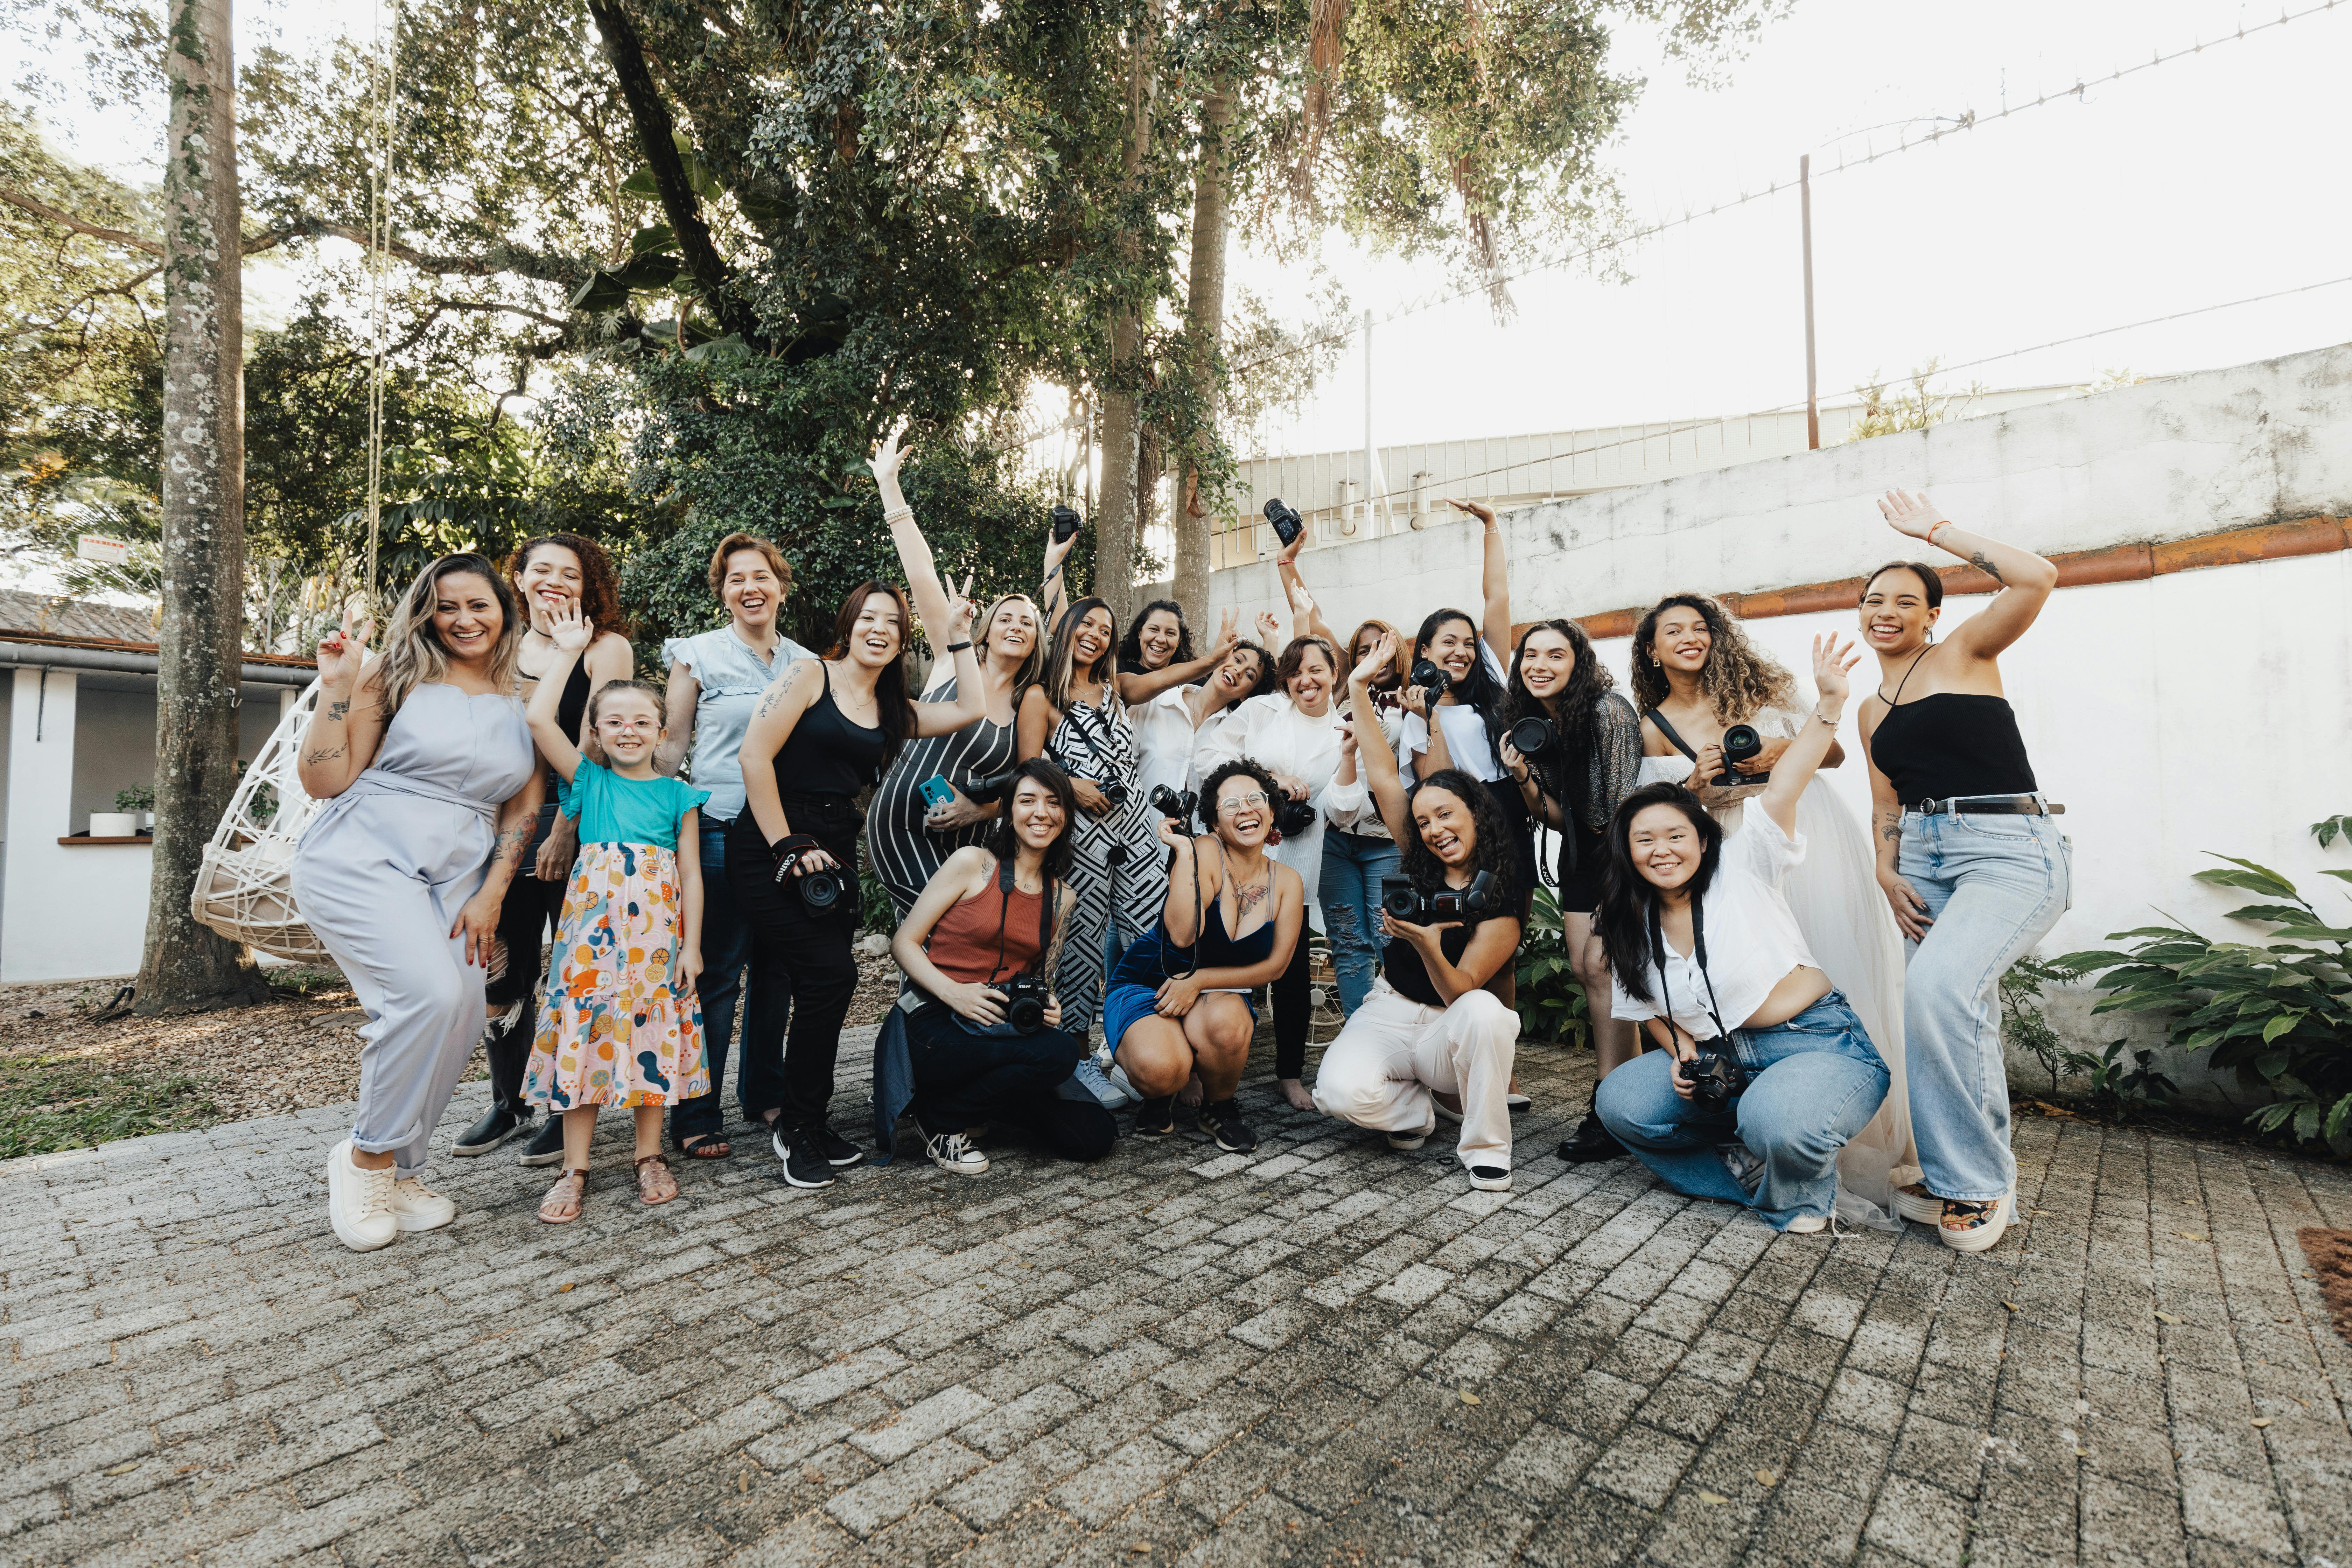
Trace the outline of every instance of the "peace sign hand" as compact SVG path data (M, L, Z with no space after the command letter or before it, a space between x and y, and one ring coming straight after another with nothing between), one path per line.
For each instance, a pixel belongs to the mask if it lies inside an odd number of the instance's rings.
M969 642L977 605L971 595L977 574L968 573L964 584L959 590L950 573L944 577L944 584L950 594L949 642Z
M373 617L356 598L344 605L340 628L329 632L317 646L317 666L323 689L347 694L356 684L375 630Z

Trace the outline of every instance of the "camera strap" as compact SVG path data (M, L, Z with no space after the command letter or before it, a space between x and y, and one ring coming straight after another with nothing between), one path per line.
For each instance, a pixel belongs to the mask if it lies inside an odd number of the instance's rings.
M1651 709L1645 715L1672 744L1696 765L1698 760L1696 752L1678 732L1660 710Z
M992 969L990 984L1006 969L1005 946L1011 899L1016 889L1014 860L1002 858L999 862L998 882L1001 897L997 960ZM1038 961L1041 964L1052 945L1055 882L1051 875L1044 875L1040 904Z
M1703 897L1695 897L1692 901L1692 915L1695 959L1706 989L1708 1016L1716 1026L1717 1037L1728 1041L1732 1034L1723 1022L1708 969L1704 932ZM1651 931L1654 951L1657 954L1661 995L1669 1024L1673 1023L1673 1010L1664 954L1670 952L1663 937L1659 905L1654 899L1651 908Z

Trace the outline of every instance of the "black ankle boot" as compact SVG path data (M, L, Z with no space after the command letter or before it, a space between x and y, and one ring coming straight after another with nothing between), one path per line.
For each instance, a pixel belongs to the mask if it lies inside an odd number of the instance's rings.
M1608 1129L1589 1103L1587 1113L1572 1135L1558 1148L1559 1158L1570 1164L1594 1163L1617 1158L1629 1152Z

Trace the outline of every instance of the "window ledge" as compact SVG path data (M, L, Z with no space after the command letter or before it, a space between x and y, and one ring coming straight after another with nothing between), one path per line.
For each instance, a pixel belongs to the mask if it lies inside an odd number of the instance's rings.
M116 846L140 845L152 847L154 841L151 835L139 835L121 837L95 837L81 835L59 837L57 840L58 845L68 847Z

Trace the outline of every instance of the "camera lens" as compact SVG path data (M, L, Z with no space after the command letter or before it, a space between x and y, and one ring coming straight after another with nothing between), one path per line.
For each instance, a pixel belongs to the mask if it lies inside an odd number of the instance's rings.
M1023 1034L1036 1033L1043 1026L1044 1004L1034 996L1019 995L1013 999L1007 1010L1008 1020L1016 1031Z
M803 905L812 911L828 910L840 900L844 889L843 880L837 873L830 869L819 869L806 874L799 879L799 892Z
M1420 896L1409 879L1404 878L1382 878L1381 904L1386 913L1398 920L1418 924L1422 900Z
M1537 716L1520 720L1507 733L1507 742L1524 757L1533 758L1540 755L1549 748L1555 736L1554 727L1547 721Z

